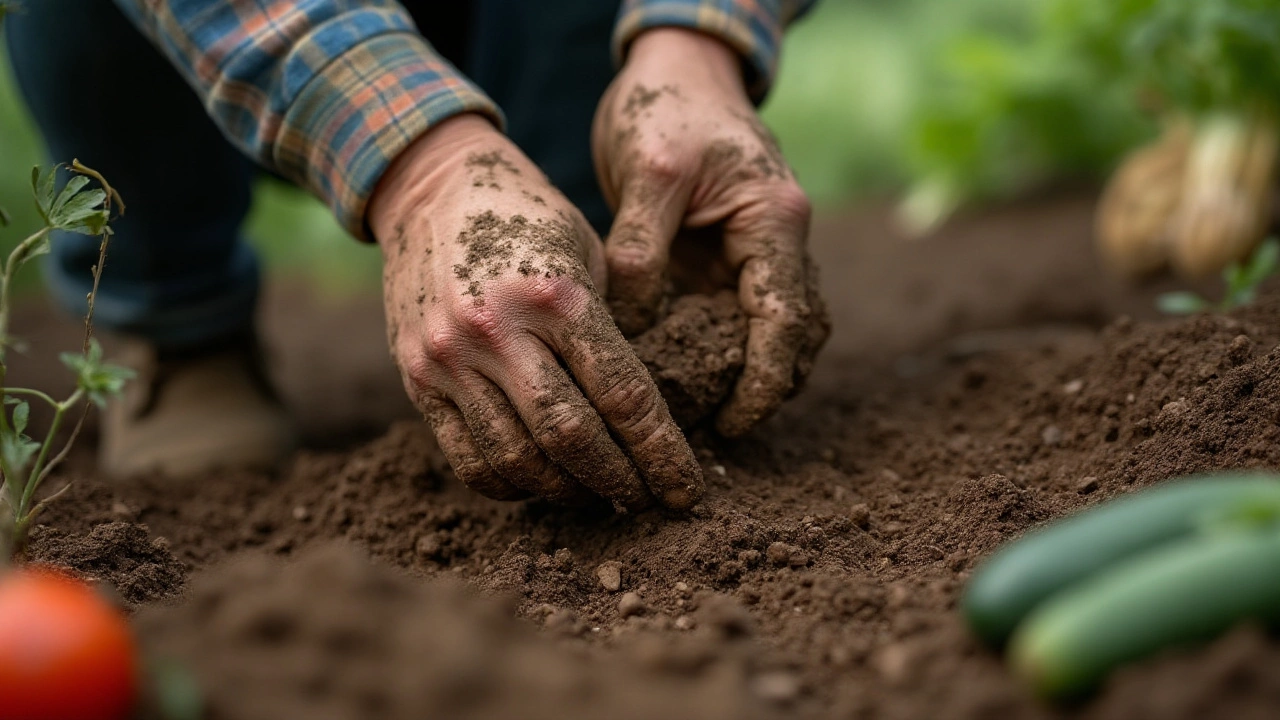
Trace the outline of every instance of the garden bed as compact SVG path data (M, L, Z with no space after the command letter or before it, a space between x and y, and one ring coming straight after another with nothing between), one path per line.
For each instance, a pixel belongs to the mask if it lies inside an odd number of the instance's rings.
M814 244L836 330L806 392L751 436L730 443L699 429L691 435L709 484L707 499L687 515L650 512L635 517L484 500L460 487L443 466L429 433L409 408L387 355L376 297L329 306L301 292L272 290L264 317L286 395L302 416L309 446L278 477L228 472L180 486L157 481L110 487L94 479L84 451L66 474L77 485L51 508L33 538L33 554L116 584L149 650L185 662L204 686L215 718L590 717L1033 718L1059 715L1034 701L965 630L953 608L974 562L1026 528L1109 497L1189 472L1230 467L1280 467L1280 293L1266 291L1257 306L1225 316L1162 319L1152 309L1157 286L1133 291L1107 280L1096 266L1089 241L1091 198L1068 192L960 218L940 236L916 243L897 238L879 209L823 218L815 224ZM1089 718L1272 717L1280 699L1280 644L1246 628L1207 649L1155 660L1120 674L1094 701L1068 713ZM34 307L17 319L17 332L42 348L64 347L77 330ZM14 363L12 377L47 388L56 370L39 356Z

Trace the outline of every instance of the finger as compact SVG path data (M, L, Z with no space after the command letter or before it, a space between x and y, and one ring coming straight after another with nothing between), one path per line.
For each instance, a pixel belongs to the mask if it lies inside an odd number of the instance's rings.
M626 336L634 336L653 326L662 299L671 243L680 226L689 201L691 185L680 182L676 172L663 168L653 167L647 172L635 171L623 186L617 214L605 244L605 251L609 272L609 305L615 320Z
M513 370L500 384L537 444L550 459L588 489L609 500L621 511L638 511L653 505L653 498L636 468L617 445L600 416L547 348L531 345L505 359ZM617 330L610 322L609 327L617 334Z
M546 499L566 504L581 505L591 500L592 494L553 463L536 443L510 401L500 388L486 378L475 374L461 382L466 397L459 397L458 406L476 444L491 468L506 482Z
M663 505L676 509L688 509L701 498L705 488L701 469L683 434L672 418L666 404L648 372L616 327L609 323L603 307L593 303L556 344L577 383L639 471L649 489Z
M831 334L831 323L829 311L820 291L818 267L806 253L805 264L807 299L809 314L805 324L804 342L798 354L795 371L795 381L789 397L793 396L800 391L811 373L819 352Z
M738 218L726 225L726 248L732 262L742 264L739 279L739 300L750 321L745 366L730 398L717 416L717 431L729 438L744 434L778 408L795 386L797 362L806 339L805 326L811 313L808 298L804 243L808 227L808 204L800 194L799 200L792 203L784 201L781 207L766 207L763 218Z
M461 482L476 492L496 500L515 500L528 497L528 493L501 478L487 462L472 435L460 411L453 403L441 398L425 398L420 401L426 418L434 433L441 450Z

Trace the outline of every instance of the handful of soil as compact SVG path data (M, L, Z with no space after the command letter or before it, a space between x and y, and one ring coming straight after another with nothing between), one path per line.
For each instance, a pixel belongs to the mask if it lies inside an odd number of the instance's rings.
M729 396L745 365L745 349L748 332L748 320L733 292L726 290L713 295L685 295L670 302L665 317L649 330L629 341L652 376L677 423L687 429L713 413Z

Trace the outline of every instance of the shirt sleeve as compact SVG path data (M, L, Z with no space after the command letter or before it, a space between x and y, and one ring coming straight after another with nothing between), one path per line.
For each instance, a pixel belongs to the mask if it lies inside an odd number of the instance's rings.
M448 117L471 111L489 116L500 128L504 122L498 107L433 49L417 30L407 11L394 0L116 0L126 14L146 33L200 95L211 117L233 143L261 164L319 196L351 234L366 240L365 207L379 179L395 157L421 134Z
M613 46L615 61L621 63L631 42L644 30L656 27L683 27L702 31L724 40L744 58L748 91L756 102L762 101L775 78L782 36L786 27L816 4L817 0L624 0L614 31Z

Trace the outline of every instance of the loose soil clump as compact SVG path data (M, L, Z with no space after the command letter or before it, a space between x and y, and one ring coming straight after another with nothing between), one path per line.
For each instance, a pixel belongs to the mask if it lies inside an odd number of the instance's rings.
M728 397L744 366L748 324L746 318L733 292L723 291L715 295L686 295L673 301L666 316L654 327L632 340L631 345L654 379L674 418L681 427L691 427L714 412Z
M1128 291L1106 281L1089 254L1092 197L1063 195L963 219L937 238L910 245L892 236L887 213L817 222L814 238L836 332L802 394L747 438L729 441L697 428L690 437L708 484L706 499L687 513L568 510L537 502L497 503L468 492L447 472L422 421L388 407L382 436L354 446L314 445L278 476L230 472L180 487L157 481L110 487L93 479L82 457L76 484L42 519L70 539L110 522L142 523L202 579L174 609L145 609L142 642L186 657L225 717L400 717L391 713L499 713L537 715L544 703L569 703L568 717L645 711L681 717L673 692L705 715L731 717L744 709L790 718L1061 718L1270 717L1280 682L1277 640L1249 631L1130 668L1116 676L1092 702L1066 712L1039 704L964 627L955 606L972 567L996 547L1031 528L1091 504L1187 473L1229 468L1280 468L1280 292L1269 286L1255 306L1226 316L1161 319L1150 309L1157 287ZM334 373L330 380L399 388L390 361ZM505 611L476 610L437 584L447 579L504 602ZM343 542L416 579L324 549ZM295 388L289 402L315 409L329 387ZM345 665L334 664L330 633L354 642ZM267 674L235 687L237 657ZM62 535L43 532L36 551L56 554ZM492 699L457 700L450 688L482 688ZM305 356L281 345L284 367L306 367ZM293 307L268 310L288 332ZM545 682L530 657L567 680ZM376 303L352 332L377 325ZM328 705L305 693L317 687L331 694ZM487 668L452 681L452 668ZM315 331L332 339L339 330L320 324Z

